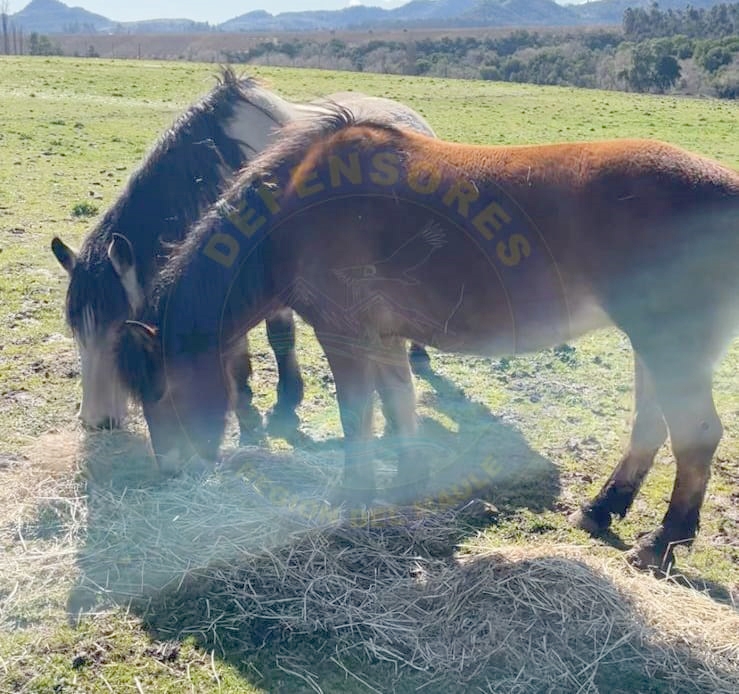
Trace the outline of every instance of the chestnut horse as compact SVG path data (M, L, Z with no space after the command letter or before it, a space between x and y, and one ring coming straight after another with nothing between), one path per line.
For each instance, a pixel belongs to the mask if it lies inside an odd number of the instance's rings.
M75 337L81 359L82 401L79 417L87 428L118 428L126 414L128 395L116 369L115 349L117 332L124 320L141 311L148 301L151 282L170 251L169 244L182 240L202 212L218 198L235 172L272 141L279 126L297 118L310 116L314 111L278 96L251 78L237 78L231 69L225 69L213 90L182 114L158 141L130 179L122 194L86 237L78 254L56 236L50 248L69 276L65 315ZM290 309L278 309L266 318L267 335L278 366L277 402L270 415L271 422L296 426L295 409L302 400L303 385L295 352L295 324ZM431 135L433 131L421 115L396 101L345 91L326 98ZM244 341L232 364L232 376L239 393L235 405L242 431L259 426L260 418L252 404L248 342ZM409 357L421 366L429 357L420 345L412 345Z
M615 325L629 337L635 353L635 413L629 447L598 495L582 507L576 522L593 534L607 530L614 515L624 517L669 432L677 467L673 491L662 525L640 539L629 555L634 565L664 567L673 560L673 545L693 542L713 457L723 431L712 397L712 375L739 322L739 174L711 160L653 140L623 140L526 146L477 146L447 142L351 114L339 107L319 121L287 127L279 140L246 168L224 198L203 217L159 276L154 309L123 329L120 347L121 371L141 399L155 450L216 457L229 396L220 361L238 336L278 305L288 305L313 326L334 375L346 448L343 493L371 500L376 485L368 454L374 388L384 395L400 436L397 487L409 495L423 488L429 470L415 447L415 396L403 339L413 339L446 351L485 355L524 353L555 345L605 325Z

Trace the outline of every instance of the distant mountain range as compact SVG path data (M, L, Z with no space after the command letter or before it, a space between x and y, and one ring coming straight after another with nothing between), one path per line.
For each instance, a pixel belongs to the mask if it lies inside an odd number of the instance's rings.
M120 23L78 7L70 7L58 0L32 0L25 8L10 16L10 21L27 34L34 32L46 34L71 33L193 33L207 31L269 33L332 30L372 29L567 26L621 23L626 7L648 7L653 0L598 0L575 5L562 5L550 0L414 0L393 9L357 5L340 10L287 12L273 15L263 10L249 12L217 25L182 19L167 19ZM660 9L683 9L689 4L697 8L708 8L722 0L659 0Z

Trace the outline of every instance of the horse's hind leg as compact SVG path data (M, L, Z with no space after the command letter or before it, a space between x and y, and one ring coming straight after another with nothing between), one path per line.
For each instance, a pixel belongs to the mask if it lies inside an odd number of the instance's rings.
M706 354L705 350L693 351L686 345L679 353L690 356L664 359L659 353L645 358L654 379L655 389L670 433L671 443L677 466L676 478L668 508L660 527L641 538L629 554L629 562L640 568L656 567L664 572L673 561L673 547L678 544L691 544L699 528L700 512L709 479L712 459L723 433L722 425L715 408L712 392L712 369L714 354ZM692 346L696 347L701 336L697 336Z
M268 340L276 358L278 373L277 402L268 416L268 427L273 430L294 430L298 428L299 421L295 411L302 401L304 393L304 386L295 350L296 338L294 315L291 309L282 309L267 317L266 324Z
M572 516L570 521L594 536L609 529L613 515L625 516L651 467L657 452L667 439L667 430L651 376L638 354L634 353L634 411L630 444L626 452L596 497Z
M398 452L398 471L391 497L394 502L404 502L413 501L418 494L422 492L428 482L429 468L418 446L418 425L416 411L416 396L409 362L405 352L404 341L395 337L384 340L383 350L375 364L375 379L377 389L383 404L383 411L388 421L388 430L395 441Z

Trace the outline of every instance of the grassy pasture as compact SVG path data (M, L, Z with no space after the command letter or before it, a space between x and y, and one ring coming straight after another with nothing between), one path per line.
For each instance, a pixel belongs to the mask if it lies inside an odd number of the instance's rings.
M188 104L211 88L214 66L183 63L1 58L0 63L0 571L0 692L316 691L313 681L324 691L370 691L357 677L384 691L412 691L420 682L409 676L396 683L391 665L363 666L350 675L323 656L308 678L288 662L278 666L271 647L241 656L219 657L218 647L201 634L171 643L144 629L135 611L102 609L75 629L67 625L67 605L73 591L90 518L79 457L70 447L69 436L79 437L74 416L80 393L76 355L61 315L66 278L47 248L54 233L77 246L98 214L111 204L154 139ZM471 359L432 353L435 378L417 380L424 432L445 451L449 467L436 472L451 477L492 454L498 482L486 498L499 508L496 523L483 532L464 536L465 551L472 554L494 550L547 552L560 543L580 545L585 555L614 563L617 575L631 575L620 563L618 544L591 540L567 526L564 515L601 486L628 438L631 403L631 356L627 340L614 330L602 330L568 346L526 357L495 360ZM402 100L422 112L442 138L481 143L519 143L629 136L658 137L739 167L739 104L728 102L492 83L312 71L254 68L279 92L291 98L310 98L350 88ZM692 551L678 551L680 566L696 591L708 591L713 602L735 604L739 590L739 343L735 343L718 370L714 392L725 429L705 504L701 533ZM300 413L309 448L338 460L340 430L329 372L308 328L301 326L298 343L308 391ZM628 519L615 525L619 537L626 543L662 519L675 468L665 446ZM261 329L254 337L256 403L265 411L274 401L275 369ZM291 454L291 443L273 438L265 446L277 454ZM633 684L632 691L670 691L647 681ZM296 652L309 660L315 645L296 641Z

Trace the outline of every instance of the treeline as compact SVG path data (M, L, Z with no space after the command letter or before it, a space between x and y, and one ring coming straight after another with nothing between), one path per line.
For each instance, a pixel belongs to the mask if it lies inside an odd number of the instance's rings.
M225 51L224 56L230 63L260 63L372 72L530 82L546 84L568 84L591 87L597 86L597 56L602 52L615 49L624 39L619 31L538 33L525 30L514 30L510 34L491 38L462 37L400 41L374 39L357 44L334 38L327 42L308 40L279 41L275 40L260 42L245 50Z
M629 8L625 11L623 21L624 46L629 48L634 56L627 78L638 88L640 84L639 67L647 61L652 63L670 61L678 66L687 65L699 70L708 86L712 88L717 96L728 98L738 98L739 91L739 3L718 5L701 10L689 6L684 10L674 10L660 11L655 2L650 8Z
M8 0L0 0L0 30L2 34L0 45L0 54L10 55L15 54L23 54L24 50L24 36L22 28L17 27L10 19L8 12Z
M245 49L227 50L221 45L204 53L196 42L179 55L180 59L302 67L355 71L493 80L642 92L667 92L735 98L739 97L739 7L739 2L714 6L708 9L660 10L657 2L645 9L626 9L621 29L514 30L497 36L485 37L464 36L416 39L388 40L379 35L358 41L343 40L335 36L328 40L311 38L271 39L244 38ZM25 45L25 52L35 54L58 54L60 47L43 36L34 35ZM80 52L91 57L103 52L100 43ZM139 57L149 57L139 46Z
M623 22L623 31L625 40L636 41L652 38L667 37L680 35L696 39L718 39L739 35L739 3L716 5L708 9L699 9L689 6L684 10L674 10L660 11L657 2L649 8L627 8L624 13Z
M3 33L0 54L11 55L49 56L58 55L60 56L64 54L60 45L51 41L48 36L33 31L27 38L22 31L11 25L8 31ZM0 17L0 27L5 27Z
M276 39L261 41L244 50L224 51L224 58L230 62L253 63L387 73L469 78L659 93L675 89L683 93L712 95L727 98L739 97L739 3L718 5L704 11L690 7L684 11L662 11L656 2L649 9L626 9L621 30L578 30L549 32L517 30L503 36L486 38L464 37L399 41L373 39L360 43L351 43L335 38L328 41L302 40L280 41Z

